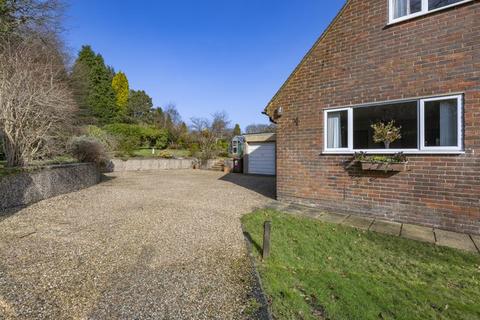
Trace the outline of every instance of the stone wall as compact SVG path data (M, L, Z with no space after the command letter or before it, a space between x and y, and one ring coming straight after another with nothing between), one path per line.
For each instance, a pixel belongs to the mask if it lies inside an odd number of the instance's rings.
M71 164L65 165L50 166L43 168L38 171L15 174L4 177L0 179L0 210L26 205L59 195L75 191L92 186L100 182L101 178L101 174L95 165L91 164Z
M192 169L195 161L194 159L132 159L125 161L118 159L113 159L111 171L115 172L134 171L162 170L188 169Z

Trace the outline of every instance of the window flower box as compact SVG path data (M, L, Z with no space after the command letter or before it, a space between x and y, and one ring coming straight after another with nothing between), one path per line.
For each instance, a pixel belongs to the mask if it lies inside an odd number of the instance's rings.
M395 172L403 172L407 171L407 166L408 162L388 163L377 162L369 161L360 161L361 165L361 169L365 171L374 171Z
M367 171L373 171L396 172L403 172L407 171L407 167L408 161L405 155L401 152L393 155L367 155L365 152L355 153L355 154L351 162L360 163L362 170Z

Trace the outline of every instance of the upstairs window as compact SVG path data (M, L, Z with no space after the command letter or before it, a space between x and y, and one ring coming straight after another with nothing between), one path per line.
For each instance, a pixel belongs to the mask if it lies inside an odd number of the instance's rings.
M363 106L357 106L346 108L325 110L324 119L324 130L325 146L324 153L349 153L361 151L375 153L393 153L398 152L423 153L461 152L463 148L463 97L459 95L442 97L419 99ZM389 130L398 130L398 137L392 142L387 144L376 138L376 126L392 124L394 128Z
M389 4L390 18L389 16L390 23L401 21L418 16L426 14L430 12L439 10L463 3L468 2L474 0L389 0Z

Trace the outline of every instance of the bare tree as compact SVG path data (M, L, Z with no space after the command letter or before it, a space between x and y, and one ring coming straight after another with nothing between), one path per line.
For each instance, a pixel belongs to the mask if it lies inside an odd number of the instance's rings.
M192 118L191 121L192 122L191 129L193 137L199 146L200 152L199 156L202 160L215 158L218 155L223 151L226 152L228 144L225 140L231 137L233 131L229 127L230 122L225 111L213 113L212 116L212 121L204 118ZM224 146L222 148L222 142Z
M276 125L274 124L251 124L246 127L246 133L252 134L261 133L272 133L276 132Z
M168 118L169 117L171 121L173 126L176 126L180 124L182 120L179 112L177 109L175 104L171 103L167 105L164 110L164 114L167 116L164 118ZM166 123L165 126L168 126Z
M58 34L62 29L62 23L65 6L64 1L60 0L0 0L0 38L7 37L14 35L22 35L36 33L40 35Z
M212 123L208 119L202 118L192 118L191 121L192 123L191 128L192 134L195 140L199 146L200 152L197 156L202 160L206 160L214 158L217 156L217 150L216 146L217 138L214 134L211 128Z
M211 129L213 133L216 137L218 139L223 139L226 137L231 135L231 131L233 131L229 129L229 126L231 122L228 118L228 114L224 111L220 111L222 112L217 112L212 115L212 118Z
M33 160L53 153L59 146L68 124L75 110L75 105L67 81L64 60L54 44L37 39L25 39L21 41L6 41L0 44L0 130L8 166L26 166Z

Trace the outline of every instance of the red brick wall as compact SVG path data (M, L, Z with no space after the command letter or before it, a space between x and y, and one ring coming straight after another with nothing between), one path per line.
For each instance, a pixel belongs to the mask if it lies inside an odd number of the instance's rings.
M465 232L480 233L480 1L476 1L398 24L387 26L387 0L350 0L325 37L318 43L268 107L269 113L281 105L284 113L278 120L277 151L277 195L280 200L311 204L334 211L346 211L372 215L397 221L414 223ZM365 172L356 167L345 169L345 163L352 157L345 155L323 155L323 112L325 108L360 104L397 99L460 93L465 94L465 155L409 155L409 171L399 173Z

